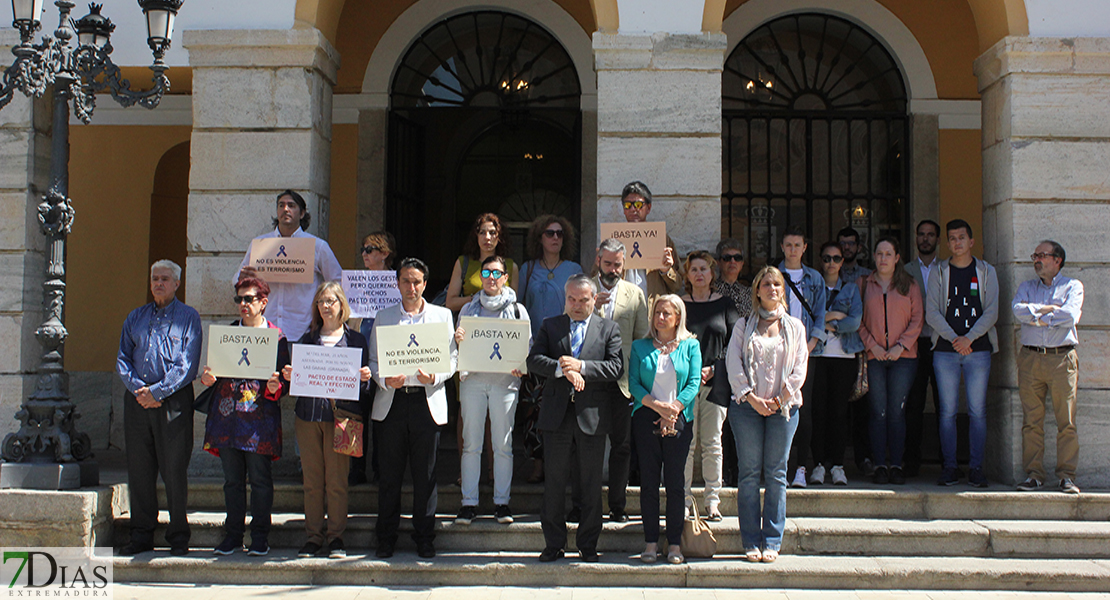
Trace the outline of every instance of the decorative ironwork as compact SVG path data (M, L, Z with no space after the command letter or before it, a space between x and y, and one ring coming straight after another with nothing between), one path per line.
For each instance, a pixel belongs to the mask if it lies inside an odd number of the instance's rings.
M481 107L510 108L545 107L578 108L581 92L577 73L569 56L558 40L537 24L516 15L493 11L478 11L454 16L433 25L414 41L398 67L392 86L391 101L394 108L441 107Z
M749 249L748 269L755 269L775 259L782 234L792 225L800 225L811 235L810 260L815 256L821 242L833 239L840 228L851 226L861 232L864 256L871 241L882 235L903 236L910 211L907 205L909 170L907 155L909 136L906 90L896 63L879 41L853 23L829 15L800 14L783 17L761 26L740 42L726 61L723 77L723 165L722 232L742 240Z

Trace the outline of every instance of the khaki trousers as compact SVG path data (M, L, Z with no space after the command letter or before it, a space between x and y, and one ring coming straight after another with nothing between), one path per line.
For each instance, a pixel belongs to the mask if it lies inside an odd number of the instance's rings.
M295 418L295 428L302 466L307 541L326 547L332 540L341 539L346 527L348 512L348 477L350 457L333 451L334 422L311 422ZM324 529L326 509L328 515L326 537Z
M1043 463L1044 451L1044 428L1046 393L1051 392L1053 409L1057 425L1056 479L1075 478L1078 464L1079 445L1076 426L1078 367L1078 356L1075 350L1062 354L1042 354L1023 347L1018 354L1019 393L1023 409L1023 466L1026 474L1046 483L1047 478Z

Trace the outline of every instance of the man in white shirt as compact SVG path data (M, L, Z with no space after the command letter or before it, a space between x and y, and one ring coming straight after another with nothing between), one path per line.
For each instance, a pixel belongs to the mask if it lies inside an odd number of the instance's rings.
M314 282L302 284L267 282L271 288L266 317L281 329L289 341L294 342L300 339L310 327L314 295L321 282L342 280L342 268L327 242L303 231L311 222L304 198L295 191L286 190L277 197L277 215L274 220L275 230L254 239L286 237L314 239L315 245ZM248 249L233 282L245 277L260 277L251 265L251 248Z
M933 388L932 398L935 413L939 414L939 404L936 392L936 381L933 367L932 328L926 323L922 328L917 349L917 373L905 404L906 418L906 436L904 461L906 477L916 477L919 473L921 462L921 448L927 389L931 380ZM920 221L916 228L916 245L918 254L917 258L907 263L904 268L916 280L922 295L922 306L926 306L926 300L930 270L936 259L940 228L937 222L928 219Z

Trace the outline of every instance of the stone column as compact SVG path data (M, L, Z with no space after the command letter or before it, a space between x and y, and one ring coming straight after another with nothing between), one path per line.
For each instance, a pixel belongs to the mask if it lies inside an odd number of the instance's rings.
M326 239L329 207L332 92L338 66L338 53L317 29L185 31L184 40L193 70L193 117L188 228L189 249L186 301L200 312L205 323L224 323L235 317L230 299L232 278L253 237L272 230L276 195L287 188L303 194L312 220L309 232ZM291 420L285 437L290 457L293 436ZM198 416L197 440L203 435L203 420Z
M681 255L695 249L712 249L720 237L722 172L721 109L721 80L726 42L724 34L608 34L598 32L593 39L598 83L597 204L597 223L624 221L619 202L623 185L638 179L649 185L654 197L651 220L666 220L667 229Z
M1009 484L1022 480L1022 411L1017 389L1016 354L1021 342L1009 305L1020 282L1035 277L1029 256L1039 241L1048 238L1061 243L1068 253L1063 273L1082 280L1086 288L1085 303L1079 328L1080 368L1078 427L1081 448L1078 481L1081 488L1110 486L1110 304L1104 291L1110 286L1110 251L1105 224L1110 211L1110 182L1106 176L1110 153L1110 39L1006 37L974 62L982 98L983 180L983 234L985 258L997 267L1001 291L999 329L1001 351L995 355L988 406L988 476ZM1045 465L1051 484L1055 458L1055 422L1050 408L1047 415Z
M0 110L0 213L3 217L0 226L0 336L5 342L0 349L0 440L19 429L19 423L14 417L24 399L34 391L35 373L43 351L34 334L42 320L45 239L38 223L37 208L49 184L52 109L49 94L43 99L29 99L17 90L10 104ZM0 69L6 69L15 60L8 48L19 43L18 31L0 31ZM80 225L80 206L76 226Z

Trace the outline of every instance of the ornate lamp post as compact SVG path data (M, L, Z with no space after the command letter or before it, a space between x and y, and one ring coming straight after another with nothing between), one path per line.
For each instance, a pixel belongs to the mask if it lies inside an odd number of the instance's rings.
M91 457L90 437L74 428L78 415L68 393L68 377L62 365L62 347L67 336L63 320L66 239L75 216L68 196L69 128L70 100L77 117L88 124L95 109L95 94L107 91L123 107L139 104L153 110L170 88L164 56L170 45L175 17L184 0L137 0L146 17L149 45L153 53L153 88L135 92L111 59L110 37L116 26L101 14L102 5L90 4L90 13L77 21L69 18L74 2L59 0L54 2L59 12L59 25L51 36L43 36L41 44L33 45L31 40L40 26L44 0L12 0L13 26L20 31L21 43L12 49L16 62L4 72L0 90L0 108L9 104L17 90L27 96L41 97L51 85L54 103L50 186L38 208L38 220L48 242L44 299L45 319L35 333L43 348L35 391L25 400L15 416L21 424L19 431L4 437L1 456L6 461L0 469L0 486L63 489L95 484L96 469L87 469L83 478L77 462Z

